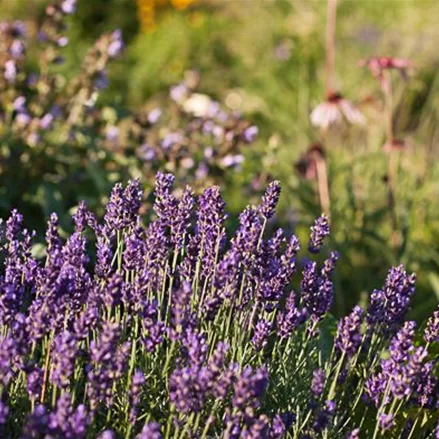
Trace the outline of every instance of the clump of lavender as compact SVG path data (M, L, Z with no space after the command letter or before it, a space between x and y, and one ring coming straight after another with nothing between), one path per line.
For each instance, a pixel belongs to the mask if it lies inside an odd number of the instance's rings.
M61 235L56 214L49 218L46 235L46 254L43 259L34 258L30 250L33 234L26 230L24 217L14 210L6 222L1 244L0 303L0 434L10 437L117 438L227 437L258 438L378 437L382 435L422 437L434 434L439 387L437 377L437 311L428 322L424 334L426 345L422 345L414 323L405 321L416 280L400 266L391 269L382 289L372 292L366 313L358 305L335 326L330 314L334 291L333 277L339 255L332 251L323 262L301 258L299 239L280 230L269 236L263 224L273 215L279 192L279 183L271 184L259 208L249 207L239 216L239 226L233 237L227 234L225 206L218 187L207 188L198 199L189 188L179 195L174 190L174 175L158 174L153 215L145 227L140 214L143 192L138 180L114 186L102 221L81 203L73 217L74 233L66 237ZM321 217L312 229L312 247L320 249L329 229ZM114 52L122 49L115 34Z

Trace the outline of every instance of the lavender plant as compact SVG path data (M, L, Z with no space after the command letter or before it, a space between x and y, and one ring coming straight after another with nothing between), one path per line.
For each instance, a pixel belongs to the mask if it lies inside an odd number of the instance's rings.
M45 257L37 260L32 253L33 234L24 227L24 218L14 210L1 228L3 262L0 283L0 426L3 437L14 438L242 438L376 438L380 437L437 438L439 395L437 376L438 311L430 319L422 336L406 317L416 280L400 266L391 269L382 289L373 291L367 308L356 307L335 326L330 313L333 297L333 275L339 255L332 251L322 263L311 259L316 252L324 252L324 238L330 231L325 217L319 218L311 229L310 253L301 254L299 240L280 231L266 237L267 220L273 215L280 192L279 182L271 184L258 207L247 207L239 217L240 226L232 238L225 234L225 205L218 187L207 188L197 199L188 187L179 198L174 191L172 174L157 174L153 217L145 227L139 213L143 195L139 180L114 186L102 222L82 203L73 218L74 232L66 239L61 239L55 213L48 220Z

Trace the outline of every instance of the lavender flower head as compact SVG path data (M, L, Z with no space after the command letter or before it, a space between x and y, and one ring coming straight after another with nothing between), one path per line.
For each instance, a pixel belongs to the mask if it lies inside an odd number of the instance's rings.
M116 437L116 435L113 430L105 430L99 435L97 439L115 439Z
M269 185L265 193L262 198L261 203L259 207L259 212L267 219L271 218L274 215L276 207L278 203L281 191L280 181L272 181Z
M145 383L145 376L141 370L136 370L132 378L131 387L129 394L130 408L130 413L129 418L130 422L134 425L136 421L137 415L137 408L140 402L141 396L142 388Z
M424 338L427 343L439 342L439 310L438 308L429 319L426 326L424 334Z
M318 253L322 247L325 239L330 233L330 229L329 222L328 218L324 215L323 215L316 219L314 224L311 228L311 232L310 239L308 246L309 251L312 253Z
M5 424L9 413L9 409L7 405L4 402L0 401L0 425L1 425Z
M239 377L234 389L233 404L234 407L242 410L248 407L257 408L260 406L261 399L265 391L268 384L268 379L269 377L268 372L264 366L254 371L250 366L246 366Z
M411 296L414 294L416 276L413 274L408 275L402 265L396 267L392 267L389 271L384 285L381 290L374 290L372 294L367 314L367 320L372 327L382 324L387 332L391 332L400 325L401 325L409 308Z
M314 370L313 375L311 386L311 390L312 394L316 397L319 397L323 392L325 384L326 377L325 373L323 369L319 368L319 369Z
M262 319L257 322L255 327L254 334L252 339L252 343L256 351L259 351L265 348L266 344L267 346L269 336L272 329L272 323L266 320Z
M141 432L136 438L137 439L162 439L161 428L160 424L156 422L150 422L146 424L145 424Z
M395 422L394 415L390 414L383 414L385 413L379 415L379 425L381 429L381 430L385 432L390 430L395 426Z
M340 321L338 328L335 344L338 350L343 353L350 359L357 351L360 345L362 338L360 331L360 327L362 319L363 311L361 307L355 306L350 315L343 317Z
M360 434L359 436L360 430L359 428L355 428L355 429L351 431L347 434L346 439L360 439Z

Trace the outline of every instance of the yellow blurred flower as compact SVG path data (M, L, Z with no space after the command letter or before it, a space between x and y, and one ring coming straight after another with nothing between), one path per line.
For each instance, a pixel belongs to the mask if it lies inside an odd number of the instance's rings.
M141 25L142 31L149 32L155 28L156 22L156 14L158 9L164 9L170 6L178 10L184 10L197 0L136 0L139 20Z

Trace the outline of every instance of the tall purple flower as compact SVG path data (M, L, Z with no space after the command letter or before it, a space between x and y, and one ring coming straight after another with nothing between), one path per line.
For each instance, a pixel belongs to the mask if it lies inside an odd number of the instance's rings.
M331 307L333 300L333 294L332 271L327 269L326 263L319 276L317 263L313 261L309 261L305 266L301 283L301 297L303 305L306 307L309 313L319 317L323 316Z
M73 374L74 370L75 361L78 354L78 343L75 336L70 331L65 331L55 337L53 345L52 356L52 366L50 379L52 383L61 388L67 388L70 383L70 379Z
M121 230L130 226L134 226L137 222L138 215L143 195L139 180L131 180L125 188L119 183L115 185L111 193L110 200L106 207L106 213L104 219L109 230Z
M395 422L394 415L390 414L384 414L384 413L379 415L379 426L381 430L385 432L390 430L395 426Z
M439 342L439 310L438 308L429 319L425 328L424 337L425 341L428 343Z
M145 244L143 236L142 237L143 231L139 226L138 230L134 230L131 234L125 236L125 247L123 255L123 267L127 270L136 270L140 271L144 263L145 250Z
M361 320L362 322L363 311L361 307L355 306L351 313L340 320L338 327L337 335L335 341L335 345L338 350L346 355L347 358L351 358L357 351L360 345L362 338L360 330Z
M386 331L392 331L402 323L409 308L410 300L415 290L415 280L416 278L414 274L408 275L401 264L400 266L391 268L387 276L385 284L381 290L376 290L372 293L367 315L367 319L370 325L375 326L381 324L385 326Z
M240 254L243 259L244 263L247 263L253 256L257 248L261 236L262 226L257 211L254 207L247 207L239 216L240 227L232 241L233 248Z
M313 425L313 429L318 436L324 429L328 427L335 413L336 409L336 405L334 401L326 400L323 407L317 406L317 408Z
M171 401L176 407L179 412L184 413L199 413L204 407L205 401L208 395L209 384L204 378L203 373L205 369L194 366L174 370L169 382L169 396Z
M188 328L184 335L183 342L184 349L189 365L197 367L201 366L206 360L208 347L205 337L191 328Z
M106 225L97 228L96 233L96 256L95 273L100 277L106 277L110 273L112 260L113 257L112 240L113 235L111 229Z
M296 304L296 297L293 291L288 297L285 304L285 309L277 315L277 329L278 333L281 338L286 338L290 336L298 326L306 320L307 314L306 309L299 309Z
M324 370L320 368L315 370L314 369L313 376L311 386L311 390L312 394L316 397L319 397L323 392L325 384L326 376Z
M155 190L155 196L154 209L157 215L162 222L167 225L170 225L173 217L176 213L177 209L177 201L175 197L172 193L173 186L175 178L172 174L164 174L160 172L156 175Z
M15 208L6 222L6 239L10 242L14 241L14 240L18 239L18 236L22 228L23 222L23 217Z
M234 393L232 401L233 407L243 411L248 407L255 409L259 408L263 396L267 386L269 377L267 369L264 367L254 370L250 366L246 366L241 373L234 387Z
M20 439L32 439L36 437L43 437L48 434L49 434L50 430L48 428L49 416L46 407L43 405L37 405L34 410L28 415L24 426L22 435Z
M360 439L360 430L359 428L355 428L347 434L346 439Z
M44 373L44 369L37 367L31 369L27 375L27 391L31 399L38 400L40 397L42 389Z
M116 439L116 435L113 430L110 430L108 429L104 431L96 438L99 439Z
M311 228L311 233L308 248L311 253L318 253L322 247L325 239L330 233L329 221L325 214L316 219L314 224Z
M7 405L2 401L0 401L0 425L2 425L6 423L9 412L9 409Z
M436 384L436 379L432 373L432 363L425 361L427 357L427 352L424 347L415 348L413 343L415 324L414 322L406 322L401 330L393 337L390 347L390 358L381 361L381 371L371 377L366 381L365 390L367 396L378 406L386 388L390 388L390 395L394 398L401 399L411 396L422 406L430 406Z
M75 409L72 405L71 397L67 392L58 399L55 411L49 415L49 421L48 423L50 431L55 437L63 437L67 439L78 439L85 438L90 420L85 406L81 404Z
M259 211L264 218L269 219L274 215L276 207L278 203L281 191L280 181L272 181L269 185L266 191L261 200L261 203L259 207Z
M254 333L252 339L252 343L256 351L260 351L260 350L264 349L268 342L268 339L272 329L272 323L264 319L261 319L256 323Z
M181 249L184 244L184 240L185 236L188 231L190 224L191 215L194 204L194 200L192 191L188 186L183 193L181 200L178 203L178 207L176 211L171 222L171 242L175 245L177 249Z
M137 439L162 439L161 428L160 424L155 422L150 422L146 424L145 424L141 432L136 438Z
M75 226L75 232L84 232L86 225L90 226L93 230L97 230L97 221L93 214L89 210L86 205L84 201L81 201L78 206L76 211L72 218L73 218Z
M134 425L136 421L137 415L137 409L141 399L142 388L145 383L145 376L141 370L136 370L132 378L130 391L129 394L129 399L130 407L129 418L130 422Z
M287 432L295 420L295 413L287 412L280 414L276 414L273 419L269 435L269 439L279 439L284 438Z
M116 323L106 322L103 327L99 339L90 343L90 348L91 366L88 375L89 383L88 394L92 411L97 409L99 403L104 402L109 408L113 403L113 383L122 376L126 365L126 361L130 348L129 342L118 347L118 342L120 335L120 328Z
M62 242L58 231L59 225L58 216L54 213L52 213L48 222L47 221L46 238L47 253L48 259L50 264L55 264L60 265Z

